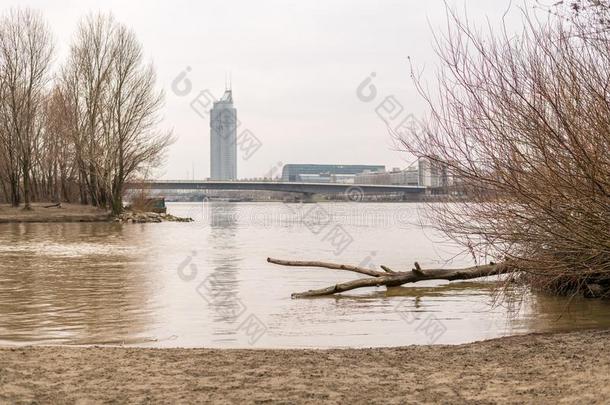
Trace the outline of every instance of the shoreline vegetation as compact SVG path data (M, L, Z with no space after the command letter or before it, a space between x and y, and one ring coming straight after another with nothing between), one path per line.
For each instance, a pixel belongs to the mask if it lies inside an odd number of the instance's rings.
M179 222L191 222L192 218L183 218L168 214L161 214L137 210L125 210L120 214L115 216L108 210L87 205L62 203L60 206L53 206L49 203L32 203L30 210L25 210L5 204L0 204L0 224L5 223L63 223L86 222L103 222L136 223Z
M114 347L31 346L17 347L0 347L0 376L3 388L0 392L0 402L17 403L56 403L122 402L126 398L135 403L153 402L286 403L406 403L608 403L610 399L610 356L600 356L610 344L610 330L584 330L565 333L535 334L507 337L453 346L411 346L391 348L353 349L187 349L180 348L162 349Z
M504 18L496 24L480 26L473 24L468 14L446 5L447 30L434 34L434 47L440 61L432 85L417 65L411 64L412 79L427 108L414 130L391 130L402 150L426 159L438 172L445 173L459 192L428 208L425 213L428 223L472 257L497 262L510 261L512 267L520 270L522 281L531 287L561 295L610 295L610 112L610 1L573 0L548 6L548 18L541 18L540 9L525 7L519 9L523 28L516 31ZM465 203L460 195L468 195Z
M124 188L128 179L145 178L163 163L168 147L174 140L171 132L160 128L164 95L158 85L155 67L145 59L143 46L132 29L116 20L111 13L91 13L80 19L65 57L56 66L57 50L50 26L42 13L28 8L13 8L0 15L0 123L0 201L29 210L34 202L48 200L78 202L108 209L115 215L122 213Z

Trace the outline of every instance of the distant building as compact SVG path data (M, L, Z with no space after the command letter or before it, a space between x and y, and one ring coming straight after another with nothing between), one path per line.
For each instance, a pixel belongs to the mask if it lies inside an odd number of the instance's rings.
M210 115L210 157L211 167L210 176L211 180L237 180L237 149L236 134L237 124L236 110L233 106L232 91L227 89L219 101L214 102Z
M372 184L395 185L407 185L418 186L418 171L416 167L412 167L404 170L396 168L389 172L365 172L356 176L354 180L355 184Z
M401 185L421 186L432 188L436 188L449 186L454 183L453 178L448 172L447 166L430 160L425 158L419 158L417 164L403 170L396 168L389 172L364 172L355 176L354 183L359 184Z
M287 182L313 182L326 183L330 182L343 183L353 183L355 176L364 172L381 172L385 171L385 166L381 165L335 165L313 164L288 164L283 167L282 174L282 181Z
M450 186L452 183L451 175L449 177L447 166L437 162L432 161L426 158L420 158L418 161L418 169L419 185L433 188Z

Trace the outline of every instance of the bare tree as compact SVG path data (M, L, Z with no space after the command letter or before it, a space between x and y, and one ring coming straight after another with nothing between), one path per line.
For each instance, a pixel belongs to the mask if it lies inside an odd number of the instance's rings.
M0 19L0 71L2 86L1 114L4 143L9 155L9 167L18 159L23 183L23 195L26 209L30 209L31 191L31 177L33 150L39 128L37 120L44 96L51 60L53 45L50 33L40 14L28 9L13 9ZM18 175L13 166L10 176L12 199L14 205L19 203L18 191L14 189Z
M77 179L75 175L77 167L71 133L71 125L72 119L64 96L60 88L55 86L47 96L45 100L43 115L43 128L37 150L36 167L38 171L34 178L39 178L40 196L45 199L49 199L58 202L64 201L69 202L75 199L73 189L77 184Z
M170 133L157 132L158 113L163 101L163 94L155 90L156 76L152 65L144 66L142 45L136 39L135 34L120 24L115 30L114 45L115 52L111 71L107 105L104 111L105 127L109 134L109 155L106 160L110 162L109 174L110 178L109 190L112 212L118 214L122 209L122 197L124 184L129 177L137 173L141 173L150 166L158 164L171 140Z
M524 12L524 30L513 36L506 27L482 33L448 8L448 34L437 36L437 48L441 61L436 91L428 91L414 73L415 81L431 109L424 130L408 134L397 134L407 150L447 168L469 197L466 202L462 197L448 198L445 204L431 205L431 214L438 228L478 257L488 257L498 260L510 259L512 265L526 272L528 280L557 292L590 291L600 285L610 288L610 36L606 30L591 31L591 25L580 19L569 21L552 17L542 23Z
M9 114L7 108L7 103L0 101L0 181L2 184L3 192L6 200L16 207L20 205L21 201L20 186L21 172L19 162L19 150L17 142L9 128ZM7 100L6 84L4 79L4 75L0 74L0 100Z
M163 94L155 90L156 78L153 67L144 65L142 47L133 33L123 25L116 22L111 15L98 14L89 16L81 22L69 61L62 73L62 84L73 120L73 139L82 180L87 184L92 203L101 206L109 206L116 215L122 210L122 194L125 181L131 176L151 165L158 164L171 140L170 134L157 132L158 113L163 101Z
M170 133L158 132L158 114L163 102L163 93L155 90L156 78L153 66L144 63L142 46L130 30L115 21L112 15L91 14L80 22L68 59L52 87L48 89L50 61L53 49L50 34L40 15L28 9L14 9L0 19L0 192L17 207L23 197L27 209L31 200L69 201L74 198L74 189L78 188L81 202L112 209L116 215L121 212L123 186L130 177L147 173L160 162L171 139Z
M94 205L105 205L106 201L100 182L100 171L104 164L102 160L103 153L102 136L103 129L102 116L105 94L108 90L108 86L111 67L114 56L113 38L116 24L112 16L98 14L88 16L81 21L78 27L75 41L71 48L70 56L62 72L62 90L69 105L70 115L72 119L72 135L79 167L80 180L86 189L82 194L83 204L89 201Z

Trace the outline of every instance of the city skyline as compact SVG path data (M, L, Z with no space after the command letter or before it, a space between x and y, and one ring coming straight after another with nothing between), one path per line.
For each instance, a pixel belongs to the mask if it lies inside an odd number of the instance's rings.
M434 33L443 31L445 17L444 2L440 0L423 3L388 1L378 4L366 1L300 2L271 1L258 4L242 1L226 1L155 3L86 0L75 4L66 0L50 3L37 0L3 1L5 7L26 6L41 11L55 36L57 52L53 67L56 71L66 57L79 20L91 12L112 12L117 20L131 27L143 45L146 60L154 64L158 77L157 87L166 94L161 127L173 130L176 141L169 149L165 164L153 174L158 178L208 178L210 174L209 116L200 115L190 106L200 91L207 91L215 101L221 97L226 74L232 74L233 96L239 100L241 124L263 145L249 158L238 156L238 178L262 178L279 163L358 164L381 164L389 168L405 168L415 160L412 156L396 150L385 124L375 111L381 101L392 94L406 112L419 117L427 107L412 84L408 56L417 69L423 69L425 77L432 79L437 58L433 50ZM472 23L485 25L487 16L492 21L499 21L509 5L509 0L497 2L455 0L451 2L458 10L468 8ZM357 87L374 72L378 98L372 102L364 102L357 97ZM190 92L178 94L172 90L172 84L182 73L192 86ZM511 15L520 13L514 6Z

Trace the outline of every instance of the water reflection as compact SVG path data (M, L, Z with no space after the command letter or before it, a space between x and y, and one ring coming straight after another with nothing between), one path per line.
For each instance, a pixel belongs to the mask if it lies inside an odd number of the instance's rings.
M239 298L239 284L238 272L242 259L239 254L238 224L236 216L237 212L236 204L218 202L214 204L208 204L208 223L211 228L209 235L209 245L215 247L208 258L207 267L211 270L204 282L204 288L198 290L204 295L212 314L213 341L217 343L226 342L235 342L236 322L246 310L245 306Z
M238 204L220 203L170 205L173 214L195 216L195 223L129 224L0 224L0 344L52 343L57 344L129 344L160 347L248 347L252 342L244 326L247 319L258 319L265 333L256 343L257 347L361 347L407 345L432 343L460 343L516 333L610 326L610 304L600 301L529 295L516 309L501 303L494 305L494 290L491 282L425 282L414 286L358 291L343 296L291 301L289 293L328 285L358 277L352 274L315 269L276 267L265 262L266 256L334 261L357 264L367 260L399 269L408 268L415 259L427 267L444 263L444 258L455 256L455 247L439 243L440 238L413 225L417 207L411 204L323 204L324 210L352 236L354 242L337 257L330 246L303 223L302 210L308 207L258 203Z

